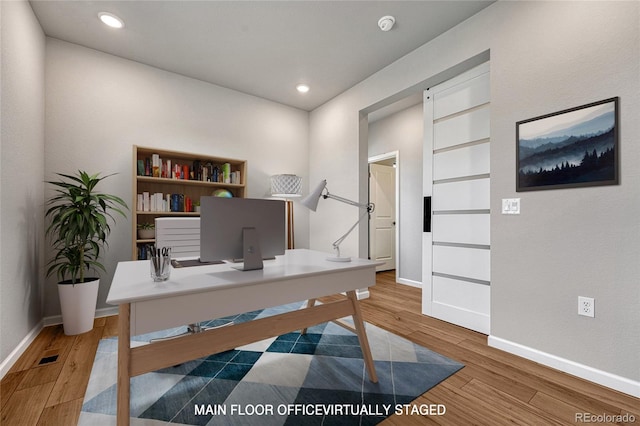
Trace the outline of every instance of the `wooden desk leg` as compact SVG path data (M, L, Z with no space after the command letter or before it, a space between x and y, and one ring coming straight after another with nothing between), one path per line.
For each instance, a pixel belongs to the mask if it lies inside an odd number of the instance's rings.
M359 305L359 302L355 291L350 291L346 293L352 303L354 312L353 319L356 331L363 355L364 360L369 376L371 382L377 383L378 379L367 336Z
M127 303L119 305L118 334L118 362L117 385L117 426L129 426L130 422L130 367L131 363L130 340L130 304Z
M310 308L314 306L315 306L316 299L314 298L308 300L306 305L305 308ZM303 335L307 333L307 328L305 328L301 330L301 334Z

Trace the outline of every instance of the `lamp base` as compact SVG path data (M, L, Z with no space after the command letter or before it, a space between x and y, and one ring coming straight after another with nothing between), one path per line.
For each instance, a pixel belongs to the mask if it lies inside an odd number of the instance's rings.
M326 259L326 260L334 262L349 262L351 261L351 257L333 256L328 256Z

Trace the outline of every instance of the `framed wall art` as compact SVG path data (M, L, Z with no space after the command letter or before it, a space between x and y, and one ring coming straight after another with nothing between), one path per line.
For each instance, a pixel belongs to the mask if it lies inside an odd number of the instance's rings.
M609 99L517 122L516 127L516 174L516 192L525 191L618 184L618 96Z

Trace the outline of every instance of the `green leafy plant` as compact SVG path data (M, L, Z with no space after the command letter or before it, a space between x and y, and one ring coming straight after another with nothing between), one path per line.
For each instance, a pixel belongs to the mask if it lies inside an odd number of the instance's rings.
M151 222L147 222L145 223L140 223L136 225L137 229L144 230L150 230L155 229L155 224Z
M90 175L83 171L79 171L74 175L56 174L64 179L56 182L50 181L46 182L56 187L56 195L47 202L48 208L44 216L51 218L51 222L46 230L46 235L52 239L52 245L56 253L48 264L47 277L56 272L59 281L64 281L68 275L72 284L83 283L85 279L85 271L98 268L106 272L105 268L99 261L101 247L107 245L107 238L111 230L109 221L115 222L112 212L127 217L123 210L128 208L125 202L117 196L94 192L96 186L104 179L112 175L102 176L98 174Z

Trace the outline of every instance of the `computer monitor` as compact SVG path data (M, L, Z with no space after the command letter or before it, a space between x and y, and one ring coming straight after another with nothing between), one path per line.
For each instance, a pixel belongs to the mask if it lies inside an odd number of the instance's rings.
M285 202L281 200L241 198L227 198L211 196L201 197L200 250L200 260L204 262L243 259L244 264L236 269L245 270L262 269L263 264L262 260L284 254L285 248Z

